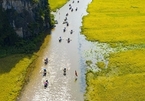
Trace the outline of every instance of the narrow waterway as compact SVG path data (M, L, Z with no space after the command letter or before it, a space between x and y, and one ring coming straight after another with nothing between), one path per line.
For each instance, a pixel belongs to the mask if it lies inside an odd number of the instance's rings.
M82 56L82 48L83 41L85 41L83 36L81 35L80 34L80 27L82 24L82 17L87 14L86 9L87 9L87 5L92 1L90 0L79 0L79 2L71 0L69 2L56 12L54 13L55 17L58 23L52 32L50 36L48 36L50 40L49 40L48 44L43 53L41 57L40 55L37 61L39 61L35 64L37 65L32 74L27 85L25 87L21 95L18 99L18 101L84 101L85 83L85 73L84 62ZM42 76L42 72L40 71L44 68L46 68L48 73L45 77ZM45 79L49 81L48 87L44 90L44 83ZM48 58L49 61L47 65L44 64L44 58ZM78 78L75 82L76 75L75 77L75 70L76 70L78 74ZM68 19L66 20L69 24L69 26L67 26L66 22L64 25L63 23L66 18ZM63 69L66 68L66 76L63 75ZM62 39L61 43L58 40L60 36ZM68 44L67 39L70 38L70 42ZM65 27L67 31L63 32L63 30ZM72 29L74 33L70 34L70 32ZM66 16L67 12L69 14Z

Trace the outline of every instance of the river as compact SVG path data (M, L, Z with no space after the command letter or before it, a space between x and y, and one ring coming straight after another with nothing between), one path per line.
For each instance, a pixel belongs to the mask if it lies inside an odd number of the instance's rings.
M71 0L61 8L54 13L55 17L55 19L59 23L55 25L57 26L52 30L51 35L48 36L50 40L49 39L48 44L45 48L42 55L38 58L36 65L37 65L35 69L33 71L30 78L28 83L24 88L19 98L18 97L18 101L84 101L84 96L86 84L85 79L85 67L84 60L82 56L82 53L85 48L83 49L82 47L84 43L85 39L83 35L80 34L81 30L80 28L82 25L82 17L87 14L86 9L87 9L87 5L92 1L90 0L79 0L79 3L75 0L73 4L73 0ZM45 77L42 76L42 72L40 71L44 68L46 68L48 73ZM43 86L45 79L49 81L48 87L45 90ZM63 24L64 20L67 16L67 20L66 20L69 24L69 26L66 26L66 24ZM44 64L44 58L48 58L49 61L47 65ZM63 69L66 68L66 76L63 75ZM78 75L77 80L75 80L76 76L75 75L75 70L77 71ZM62 39L61 43L58 40L60 36ZM68 44L67 40L69 37L71 41ZM71 9L73 9L73 11L69 10L70 5L71 3ZM63 30L65 27L67 31L63 32ZM74 33L70 34L70 32L72 29ZM68 13L68 16L65 15ZM77 12L76 10L77 7Z

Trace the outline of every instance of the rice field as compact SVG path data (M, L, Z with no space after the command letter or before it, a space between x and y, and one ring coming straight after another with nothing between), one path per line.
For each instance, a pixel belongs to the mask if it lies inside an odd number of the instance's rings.
M145 99L145 61L144 63L145 57L145 46L144 48L145 42L145 11L144 7L145 1L139 0L119 0L121 1L113 0L93 0L91 4L89 4L88 10L89 14L88 15L84 17L83 21L82 32L86 37L87 40L92 41L97 41L101 43L107 43L114 47L115 48L122 50L121 48L128 47L132 47L125 50L116 52L109 54L107 68L103 68L105 67L103 62L97 62L96 60L96 67L98 67L100 71L96 72L89 70L86 74L87 86L85 96L85 101L144 101Z
M68 0L48 0L51 10L51 11L55 11L61 7L66 3L67 3Z
M121 42L127 44L144 44L145 42L145 34L144 36L145 30L145 11L144 7L145 1L139 0L118 0L120 1L114 0L93 0L93 1L89 6L88 10L89 14L88 16L84 17L84 21L82 29L83 34L86 35L88 40L95 41L111 43Z
M86 76L87 82L87 87L86 91L87 91L85 95L86 101L144 101L145 99L145 76L145 62L144 64L145 56L145 49L141 50L129 50L127 51L114 54L111 54L109 61L108 68L104 69L104 68L99 72L95 73L91 71L88 71Z
M19 94L23 86L25 77L26 76L27 68L32 62L36 57L37 56L27 56L23 54L16 54L14 55L13 55L3 58L0 59L0 101L15 101L16 98Z

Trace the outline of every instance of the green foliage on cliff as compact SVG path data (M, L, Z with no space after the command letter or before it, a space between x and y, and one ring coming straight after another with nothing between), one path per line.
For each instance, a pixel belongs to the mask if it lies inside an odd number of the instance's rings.
M34 4L39 2L39 0L32 0L32 4L33 2Z
M8 19L8 15L7 17L6 12L3 12L1 8L0 11L0 47L7 45L10 46L10 45L14 45L16 42L16 40L17 42L19 38L18 37L15 33L15 32L11 26L10 25Z
M24 10L23 9L23 13L20 13L20 14L13 9L4 10L0 9L0 57L8 56L8 55L12 54L16 54L23 53L30 54L34 52L38 51L38 50L46 35L47 34L42 32L44 31L49 28L49 29L52 28L52 22L50 18L50 9L47 0L43 1L36 0L32 0L32 3L37 4L38 2L42 2L40 7L33 8L33 12L35 15L33 19L35 21L31 20L31 16L28 11ZM23 34L23 38L20 38L16 33L13 27L12 26L12 21L15 20L15 26L19 28L20 27L24 26L26 34L24 32ZM48 32L49 34L51 33L49 32Z

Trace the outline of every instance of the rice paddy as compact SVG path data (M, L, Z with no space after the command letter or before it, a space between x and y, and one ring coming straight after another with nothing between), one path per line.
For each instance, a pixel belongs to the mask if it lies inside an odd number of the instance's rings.
M13 55L3 58L0 59L1 60L0 69L0 101L14 101L19 94L23 86L25 77L26 76L27 68L32 62L36 57L37 56L30 57L32 56L27 56L23 54L17 54Z
M145 96L145 77L145 61L144 63L145 57L145 46L144 48L145 42L145 11L144 7L145 1L139 0L122 0L118 1L114 0L93 0L91 4L89 5L88 10L89 14L88 15L84 17L83 21L82 32L86 37L87 40L93 41L97 41L101 43L106 43L110 44L113 48L117 50L116 52L112 53L109 54L107 68L103 68L105 63L96 61L96 65L99 69L99 71L95 72L89 69L87 73L86 74L87 86L85 96L85 100L88 101L144 101L145 99L144 94Z
M88 16L84 17L84 21L82 29L83 30L83 34L86 35L88 40L95 41L111 43L120 42L127 44L136 44L145 43L145 34L144 36L145 30L145 12L144 5L145 1L139 0L123 0L119 1L113 0L93 0L93 1L89 6L88 10L89 14Z
M50 5L51 11L55 11L64 5L68 0L48 0L48 1Z
M143 62L145 58L145 50L131 50L127 51L114 54L111 54L109 61L108 68L104 69L105 68L101 68L101 71L97 72L90 72L89 70L86 76L87 82L87 91L85 95L86 99L86 101L127 101L141 101L145 100L145 96L144 98L145 92L144 93L145 87L145 68L145 63Z

